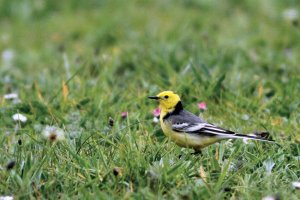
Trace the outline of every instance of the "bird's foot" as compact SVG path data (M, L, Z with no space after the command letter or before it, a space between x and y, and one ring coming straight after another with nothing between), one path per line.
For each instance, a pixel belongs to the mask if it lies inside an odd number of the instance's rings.
M191 155L200 156L202 156L203 155L201 150L196 150L192 153L191 154Z

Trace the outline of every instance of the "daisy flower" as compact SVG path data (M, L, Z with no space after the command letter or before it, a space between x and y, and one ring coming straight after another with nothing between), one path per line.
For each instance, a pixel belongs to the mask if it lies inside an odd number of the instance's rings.
M0 200L12 200L15 199L11 196L0 196Z
M4 97L4 99L9 100L18 99L19 98L17 93L8 93L10 94L6 94L2 97Z
M65 138L65 134L63 130L57 127L53 126L49 126L47 125L43 131L42 134L45 138L52 142L64 140Z
M292 186L293 185L295 189L300 189L300 182L292 182Z
M7 49L3 51L2 54L2 58L5 63L9 63L13 60L14 56L14 51L10 49Z
M25 123L27 121L27 117L24 115L17 113L12 116L13 120L17 122L18 121Z

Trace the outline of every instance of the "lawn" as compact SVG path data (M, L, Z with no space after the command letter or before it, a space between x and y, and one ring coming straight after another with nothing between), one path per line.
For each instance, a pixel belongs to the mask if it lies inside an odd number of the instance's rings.
M299 3L295 0L248 0L242 1L176 0L88 1L0 0L0 156L0 196L10 196L16 199L211 199L261 199L270 195L282 199L300 199L300 190L295 187L295 182L300 182L300 54ZM252 133L256 131L269 131L271 136L278 144L238 140L223 141L203 149L202 155L194 155L192 150L180 148L164 137L159 124L153 121L153 111L158 105L146 97L170 89L181 95L185 108L213 123L243 133ZM208 108L202 111L196 105L204 101Z

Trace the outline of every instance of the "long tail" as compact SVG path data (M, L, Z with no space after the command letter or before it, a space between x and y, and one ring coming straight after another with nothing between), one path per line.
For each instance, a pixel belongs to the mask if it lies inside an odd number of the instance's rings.
M254 135L247 135L241 134L235 133L237 134L231 135L227 138L235 138L246 139L250 139L262 141L269 142L275 142L274 140L265 138L263 137L258 136Z
M250 135L242 134L241 134L228 130L218 127L212 124L206 123L198 125L187 129L191 132L189 133L193 133L195 132L199 134L208 135L214 136L213 135L220 137L218 138L229 139L239 138L242 139L250 139L268 142L273 142L277 143L274 140L270 139L268 139L269 134L270 136L269 132L253 132L255 133Z

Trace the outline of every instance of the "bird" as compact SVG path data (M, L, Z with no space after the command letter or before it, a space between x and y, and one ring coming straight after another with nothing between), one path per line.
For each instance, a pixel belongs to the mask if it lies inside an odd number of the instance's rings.
M225 139L235 139L239 138L244 139L250 139L269 142L273 142L275 141L263 137L252 135L248 135L242 134L222 128L206 121L192 113L184 109L180 96L172 91L164 91L154 96L149 96L148 98L155 100L159 102L159 106L161 110L160 117L160 121L161 127L165 135L168 137L180 147L191 148L195 150L195 152L201 152L201 149L215 143Z

